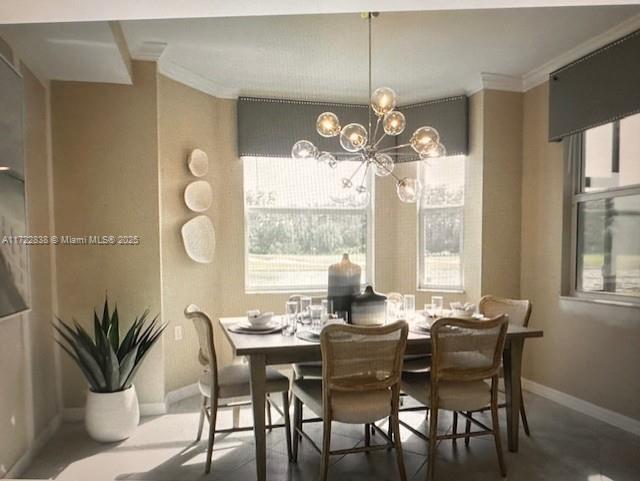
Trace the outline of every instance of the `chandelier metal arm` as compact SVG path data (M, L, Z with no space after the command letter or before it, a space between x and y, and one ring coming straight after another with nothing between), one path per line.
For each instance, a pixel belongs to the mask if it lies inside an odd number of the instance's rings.
M381 117L378 117L376 123L374 133L372 138L371 136L371 140L374 141L375 141L376 138L378 133L380 122L381 124ZM377 146L377 143L376 144Z
M406 143L400 145L383 149L382 149L378 151L379 153L388 152L393 150L397 150L402 148L407 147L411 145L410 143Z
M373 148L377 148L377 147L380 143L387 135L387 134L383 132L379 139L373 144Z
M362 167L365 164L369 165L368 164L368 162L364 161L362 161L357 167L348 179L349 181L353 180L353 179L357 173Z

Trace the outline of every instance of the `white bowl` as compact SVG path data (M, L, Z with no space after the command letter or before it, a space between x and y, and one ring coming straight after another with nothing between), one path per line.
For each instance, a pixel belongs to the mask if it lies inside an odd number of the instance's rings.
M258 316L254 316L248 317L248 322L254 327L263 327L265 326L271 321L273 314L272 312L268 313L264 313Z

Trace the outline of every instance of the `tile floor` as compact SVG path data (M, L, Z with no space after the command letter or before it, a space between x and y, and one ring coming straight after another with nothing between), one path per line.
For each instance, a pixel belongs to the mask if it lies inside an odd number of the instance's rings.
M143 418L138 429L128 441L109 445L98 444L88 438L81 423L65 423L23 476L30 479L54 479L62 481L144 480L173 481L201 480L250 481L255 479L252 432L217 436L214 449L213 471L209 476L203 475L207 442L193 443L197 427L198 398L191 398L173 405L168 415ZM506 451L503 415L501 420L508 473L507 479L522 481L640 481L640 438L537 396L525 392L532 437L521 436L520 452L516 454ZM477 481L500 480L493 442L490 437L472 439L469 449L460 440L455 448L450 441L439 443L436 460L436 479L444 481ZM268 437L268 477L274 481L310 481L316 479L319 467L319 455L305 441L301 443L298 465L288 464L282 430L274 430ZM333 458L329 476L332 481L398 480L394 452L381 451L367 455L359 454ZM424 479L426 466L426 443L403 429L406 470L410 479ZM359 426L336 425L331 447L344 448L363 444L363 428ZM425 429L423 413L405 413L402 418L421 429ZM319 440L321 435L320 425L306 425L306 430ZM440 428L445 431L451 429L451 416L444 416ZM225 411L220 426L231 425L231 411ZM244 408L240 422L250 423L250 410Z

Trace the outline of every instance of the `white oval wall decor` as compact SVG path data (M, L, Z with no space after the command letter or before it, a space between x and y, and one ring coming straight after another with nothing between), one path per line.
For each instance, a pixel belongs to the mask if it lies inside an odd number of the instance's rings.
M212 189L210 184L206 181L202 180L191 182L186 188L184 194L184 200L187 207L195 212L202 212L207 210L212 204Z
M207 153L200 149L195 149L189 154L188 161L188 167L190 171L193 175L197 177L201 177L207 174L209 165Z
M199 215L186 222L182 227L181 232L186 253L195 262L207 264L212 262L215 249L215 232L214 227L210 219L205 215Z

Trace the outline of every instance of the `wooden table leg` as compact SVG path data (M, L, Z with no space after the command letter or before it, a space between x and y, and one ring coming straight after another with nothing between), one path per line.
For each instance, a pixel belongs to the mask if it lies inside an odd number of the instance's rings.
M257 481L266 481L266 443L265 420L266 375L266 370L265 357L262 355L251 355L249 359L251 379L251 389L253 416L255 443L255 453L256 461Z
M522 395L521 390L521 368L524 339L512 339L503 354L503 361L506 403L508 446L509 451L514 452L518 450L520 416L519 409Z

